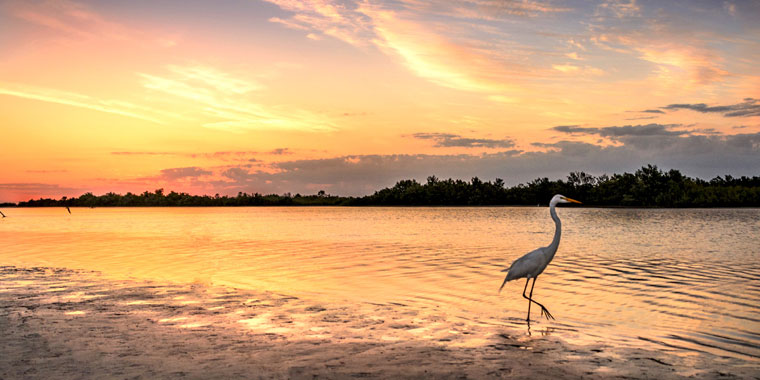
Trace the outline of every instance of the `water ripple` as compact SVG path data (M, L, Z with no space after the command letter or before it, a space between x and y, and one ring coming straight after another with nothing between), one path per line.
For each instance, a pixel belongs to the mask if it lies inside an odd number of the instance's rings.
M527 304L521 295L526 281L509 282L500 295L497 291L505 273L499 272L519 256L551 241L553 226L545 208L259 208L205 209L107 209L79 210L69 218L56 210L19 210L2 224L0 243L5 248L0 254L4 265L65 267L100 271L114 277L218 284L330 299L445 310L452 320L490 326L496 331L506 325L524 329ZM536 321L562 336L586 342L652 347L686 354L705 353L738 358L756 363L760 355L760 258L756 240L760 210L627 210L562 209L563 239L555 259L535 283L534 297L549 308L557 321Z

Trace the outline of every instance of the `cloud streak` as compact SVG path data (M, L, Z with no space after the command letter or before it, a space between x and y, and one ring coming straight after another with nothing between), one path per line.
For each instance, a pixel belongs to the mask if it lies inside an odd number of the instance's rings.
M236 132L244 130L285 130L319 132L336 130L333 123L326 118L304 110L263 105L252 101L250 93L263 88L259 84L236 78L229 74L211 67L194 65L186 66L166 65L167 73L162 75L139 73L143 86L150 91L166 95L165 102L197 105L196 118L209 120L201 123L205 127Z
M393 10L390 4L379 5L367 2L340 2L325 0L306 2L297 2L285 0L267 0L292 13L292 17L285 19L277 17L269 20L292 29L303 30L313 39L315 33L331 36L358 47L374 46L389 56L394 57L414 74L438 85L463 91L492 93L514 90L519 77L518 72L524 76L529 68L493 48L504 39L492 30L480 28L476 22L485 19L497 20L493 16L516 15L525 16L567 10L536 1L519 1L499 2L486 0L453 2L436 2L428 4L412 1L396 3ZM461 31L478 30L479 36L487 35L491 41L484 43L475 38L467 39L456 33L441 33L453 24L437 24L422 20L421 15L432 13L464 23Z
M463 137L459 135L446 133L417 133L410 135L416 139L431 140L435 142L434 147L454 147L477 148L510 148L515 145L513 140L509 139L497 139L469 138Z
M252 159L252 156L260 155L271 156L278 156L295 154L288 148L277 148L269 151L222 151L201 153L199 152L183 152L139 151L117 151L111 152L112 155L121 156L170 156L194 158L198 158L227 161L238 160L245 160L254 162L259 160Z
M0 95L5 95L46 102L59 104L133 118L158 124L163 124L160 116L168 113L124 101L116 100L101 100L82 94L54 89L27 85L4 82L0 84Z
M590 127L568 126L556 126L551 129L560 132L574 134L589 134L598 135L602 137L606 137L617 138L629 136L679 136L692 134L687 131L675 131L671 128L680 126L680 124L669 124L667 125L652 123L653 124L641 125L613 126L600 128Z
M176 45L176 37L155 31L147 31L143 28L132 28L111 18L105 17L84 3L68 0L57 0L53 1L14 1L7 4L6 9L15 17L54 33L57 39L84 41L109 41L113 43L125 43L135 46L143 47L148 46L164 48L169 48Z
M702 113L719 113L726 117L745 117L760 116L760 100L752 98L745 98L743 102L731 105L719 106L709 106L703 103L691 104L671 104L661 108L671 110L680 110L682 109L694 111Z
M25 201L34 198L53 196L54 197L60 197L61 195L74 196L80 195L84 192L81 188L62 186L57 184L53 184L32 182L26 182L22 183L0 183L0 202L12 202Z
M377 39L373 42L388 55L398 57L407 68L418 76L445 87L474 92L500 92L516 89L515 70L517 63L509 64L491 50L481 49L457 42L443 34L437 29L419 21L402 17L396 12L376 7L363 7L362 11L371 18Z
M194 178L204 176L208 176L212 174L211 171L202 169L198 167L182 167L180 168L173 168L165 169L161 170L159 177L166 180L174 180L188 178Z

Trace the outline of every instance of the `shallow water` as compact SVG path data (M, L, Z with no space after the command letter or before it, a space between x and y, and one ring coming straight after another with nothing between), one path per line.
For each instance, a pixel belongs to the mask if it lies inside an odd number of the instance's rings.
M397 304L446 312L450 321L500 330L508 327L526 331L527 302L521 297L524 280L508 283L501 294L496 293L504 275L499 271L524 253L549 243L555 230L546 208L124 208L72 209L71 216L63 209L5 209L8 218L0 220L0 265L61 267L101 271L109 277L200 283L272 291L338 302ZM533 308L533 331L557 335L573 343L603 343L615 346L650 348L686 356L709 354L739 359L752 366L760 362L760 211L756 209L664 210L565 208L557 210L563 222L563 239L555 259L537 281L533 296L554 314L556 321L540 320L537 308Z

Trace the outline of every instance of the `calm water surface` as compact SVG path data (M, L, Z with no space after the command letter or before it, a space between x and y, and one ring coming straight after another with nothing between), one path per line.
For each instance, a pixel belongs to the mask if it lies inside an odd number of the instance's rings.
M523 254L550 242L554 228L547 208L332 208L120 208L72 209L71 216L63 209L5 209L8 218L0 220L0 265L65 267L100 271L111 277L193 282L274 291L342 302L398 303L420 308L445 309L452 319L502 329L506 325L524 330L527 304L521 296L525 280L510 282L501 294L496 293L504 275L499 271ZM553 313L557 321L540 320L536 307L533 326L576 343L603 342L618 346L654 348L682 355L714 354L759 363L760 355L760 209L658 210L567 208L557 210L563 222L563 239L556 257L538 280L533 296Z

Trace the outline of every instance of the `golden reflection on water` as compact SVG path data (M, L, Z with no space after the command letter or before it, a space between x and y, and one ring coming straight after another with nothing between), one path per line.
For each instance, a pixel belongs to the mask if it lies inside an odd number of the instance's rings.
M710 352L755 361L760 357L760 259L755 237L760 235L760 210L651 210L562 208L558 212L563 221L563 236L558 255L536 282L534 298L548 307L557 321L540 320L536 308L530 331L524 323L527 303L521 296L524 280L508 283L501 295L496 293L503 277L500 271L520 255L550 242L554 228L546 208L129 208L72 209L72 214L56 209L11 209L0 225L1 265L59 267L99 271L115 279L129 278L226 286L268 291L325 301L398 305L447 312L447 323L491 328L518 327L534 335L557 334L576 344L603 341L622 345L654 347L678 353ZM251 328L266 330L282 328L263 315L240 320ZM187 328L200 328L192 322L166 321ZM175 299L178 304L198 303L191 299ZM411 330L423 337L426 333L423 326Z

